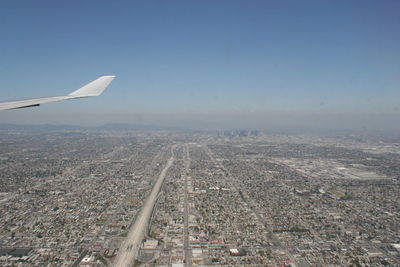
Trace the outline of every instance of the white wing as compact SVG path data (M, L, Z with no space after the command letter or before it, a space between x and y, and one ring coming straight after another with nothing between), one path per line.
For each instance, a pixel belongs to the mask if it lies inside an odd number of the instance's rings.
M90 97L95 96L99 96L111 82L116 76L103 76L91 82L77 90L65 96L61 96L40 98L23 100L19 100L7 102L0 102L0 110L14 109L21 108L37 106L41 104L63 100Z

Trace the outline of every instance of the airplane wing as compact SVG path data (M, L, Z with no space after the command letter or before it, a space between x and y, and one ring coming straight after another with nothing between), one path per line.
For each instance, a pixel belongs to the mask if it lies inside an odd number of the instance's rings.
M111 82L116 76L103 76L89 83L75 91L65 96L48 97L31 99L24 100L20 100L5 102L0 102L0 110L4 110L21 108L37 106L46 103L64 100L79 98L91 97L95 96L99 96Z

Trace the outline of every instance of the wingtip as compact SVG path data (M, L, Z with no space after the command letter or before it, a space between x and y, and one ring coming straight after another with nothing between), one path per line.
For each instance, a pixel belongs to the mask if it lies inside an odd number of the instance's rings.
M117 76L115 75L103 75L105 76L101 76L101 78L104 77L105 78L109 78L113 79Z
M101 76L99 79L107 80L111 82L112 81L116 78L116 75L103 75L105 76Z
M116 76L114 75L104 75L106 76L102 76L73 92L68 95L69 96L74 98L78 97L82 97L97 96L101 94L112 81Z

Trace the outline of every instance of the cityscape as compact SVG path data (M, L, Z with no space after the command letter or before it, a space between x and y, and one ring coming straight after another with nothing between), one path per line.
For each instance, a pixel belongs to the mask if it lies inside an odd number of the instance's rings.
M400 267L400 0L284 1L280 0L122 1L77 0L61 1L37 0L33 1L0 1L0 267L342 267Z
M105 128L61 127L42 129L32 127L2 128L0 135L0 266L7 266L235 266L399 266L400 256L400 139L357 134L325 135L242 130L199 132L163 130L126 130Z

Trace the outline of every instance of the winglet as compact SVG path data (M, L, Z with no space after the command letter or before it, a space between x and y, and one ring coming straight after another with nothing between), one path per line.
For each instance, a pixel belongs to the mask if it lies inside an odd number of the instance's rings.
M68 96L72 98L88 97L93 96L99 96L111 82L115 77L116 76L103 76L89 83L75 91L69 94Z

